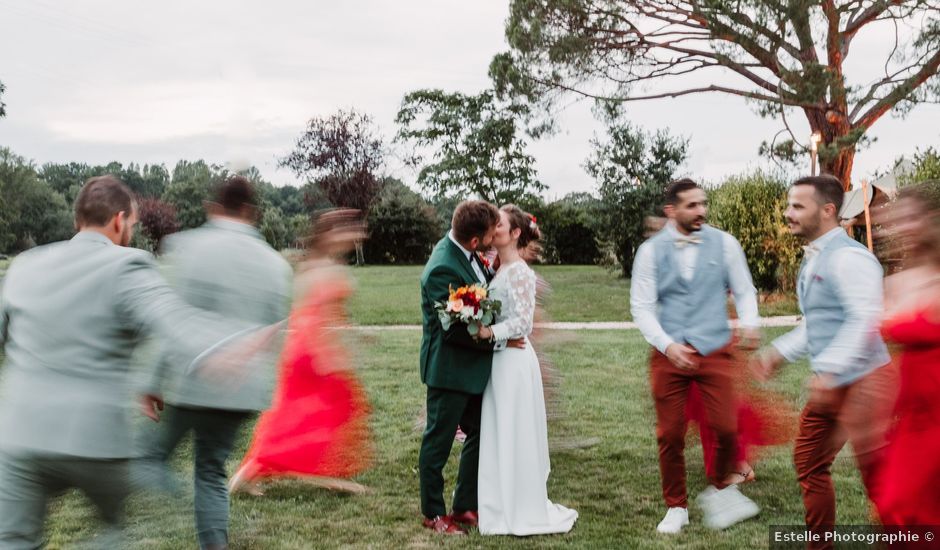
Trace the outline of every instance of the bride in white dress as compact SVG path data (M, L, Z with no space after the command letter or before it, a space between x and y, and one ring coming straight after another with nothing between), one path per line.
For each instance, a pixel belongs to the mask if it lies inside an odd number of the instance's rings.
M494 354L490 379L483 395L481 423L478 493L479 532L484 535L515 535L519 536L569 532L579 515L576 511L551 502L548 498L546 485L550 470L546 412L539 363L531 344L524 349L508 349ZM498 340L526 337L532 332L535 308L536 276L520 255L520 250L539 237L535 220L516 206L508 205L502 208L493 244L498 249L501 267L490 285L490 296L501 301L502 311L493 327L482 327L479 338Z

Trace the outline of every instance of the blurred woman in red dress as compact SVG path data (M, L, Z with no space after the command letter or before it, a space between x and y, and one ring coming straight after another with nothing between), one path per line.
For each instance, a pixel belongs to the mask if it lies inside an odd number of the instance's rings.
M938 195L918 187L903 188L897 202L889 207L885 226L894 257L901 257L904 270L885 279L885 295L886 311L882 329L885 340L899 346L900 387L895 410L897 422L892 434L881 472L882 493L877 504L882 522L887 525L940 525L940 435L940 203Z
M752 466L757 457L757 448L783 444L792 439L795 412L785 405L780 396L768 390L762 390L749 384L742 384L738 389L737 417L738 427L738 444L735 469L726 480L727 483L744 483L753 481L757 478ZM705 411L701 395L695 383L690 388L686 404L686 415L689 420L698 423L703 453L703 458L706 474L710 476L713 472L717 440L705 421ZM742 368L742 379L746 380L747 376Z
M280 361L280 376L271 409L262 414L255 428L253 439L240 467L231 482L233 490L244 490L258 495L257 482L285 477L301 479L326 488L361 493L365 488L349 480L370 466L372 449L369 427L369 407L365 391L351 367L340 337L334 328L345 324L345 303L353 288L343 260L366 233L357 210L333 210L320 215L315 222L305 261L300 266L296 295L302 298L293 308L288 324L288 332Z

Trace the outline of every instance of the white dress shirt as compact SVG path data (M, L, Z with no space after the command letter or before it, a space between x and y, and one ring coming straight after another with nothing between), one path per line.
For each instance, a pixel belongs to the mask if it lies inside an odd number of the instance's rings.
M674 342L661 326L659 318L658 288L654 244L648 241L639 246L634 262L633 277L631 281L631 312L634 320L647 342L662 353ZM747 328L757 328L760 324L757 301L757 292L753 284L742 247L736 239L728 233L722 232L723 242L723 254L730 287L733 295L740 326ZM681 270L682 277L688 281L693 278L699 251L698 244L690 243L676 250L678 263ZM675 227L674 223L669 222L663 230L669 232L677 239L682 236Z
M481 284L486 284L486 278L483 272L479 261L474 261L472 257L473 253L464 248L455 238L452 231L449 231L448 236L453 243L464 253L471 265L475 274L477 275L478 279Z
M863 248L846 246L832 252L830 256L832 279L838 296L845 313L845 321L830 344L816 357L812 359L812 370L818 373L839 374L858 365L858 357L866 353L868 341L877 336L883 305L883 269L870 252ZM808 347L806 320L805 316L796 328L773 341L772 345L791 363L807 355ZM798 285L805 285L815 271L818 254L843 228L837 227L812 242L807 253L807 262Z

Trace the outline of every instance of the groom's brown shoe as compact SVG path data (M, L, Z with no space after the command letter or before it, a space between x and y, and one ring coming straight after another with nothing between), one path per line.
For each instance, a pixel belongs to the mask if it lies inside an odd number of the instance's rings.
M461 524L465 526L474 527L478 526L479 517L477 511L467 511L460 513L456 513L451 516L454 522Z
M455 523L451 516L436 516L433 518L424 518L423 522L423 526L438 533L448 535L466 535L467 531Z

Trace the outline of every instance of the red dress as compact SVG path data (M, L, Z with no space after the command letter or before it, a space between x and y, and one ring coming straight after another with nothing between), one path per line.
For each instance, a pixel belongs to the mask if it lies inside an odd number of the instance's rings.
M737 404L738 446L735 459L737 463L754 461L754 448L785 443L791 438L794 414L782 405L781 398L768 392L751 388L746 390L739 389L739 400ZM714 433L708 426L701 394L696 383L691 383L686 405L686 417L698 424L703 451L703 459L707 476L713 475L717 442ZM743 474L747 472L737 472Z
M299 306L292 311L289 323L289 331L279 365L280 377L271 409L262 414L255 428L253 439L242 463L248 479L309 476L337 478L349 478L363 471L371 462L372 450L368 425L369 407L365 391L348 364L345 352L336 333L328 329L342 323L341 306L350 292L350 287L344 278L332 277L314 284Z
M884 321L881 329L885 339L900 344L900 385L896 411L897 423L892 433L881 474L883 486L877 506L883 523L887 525L940 525L940 408L940 323L930 319L926 311L919 309L898 314Z

